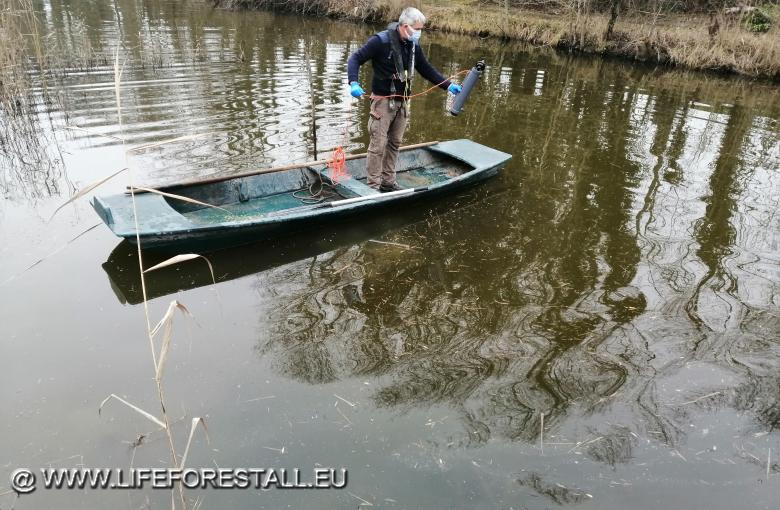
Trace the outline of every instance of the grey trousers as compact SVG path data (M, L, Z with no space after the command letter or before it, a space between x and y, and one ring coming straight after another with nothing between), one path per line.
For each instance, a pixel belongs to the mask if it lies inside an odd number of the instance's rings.
M396 163L398 152L408 120L408 111L400 100L391 101L385 98L372 98L368 126L370 137L367 160L367 183L370 187L377 188L382 184L392 186L396 181ZM391 103L395 104L394 108Z

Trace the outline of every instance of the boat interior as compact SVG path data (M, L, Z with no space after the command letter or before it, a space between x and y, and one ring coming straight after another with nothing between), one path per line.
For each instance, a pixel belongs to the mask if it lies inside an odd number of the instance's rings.
M168 197L166 199L170 206L196 224L211 224L222 221L232 221L287 213L294 209L324 202L364 196L379 193L366 184L366 157L346 161L345 166L347 177L336 180L332 178L330 169L323 165L255 175L199 185L166 188L169 192L222 208L209 207ZM397 182L406 189L437 184L448 180L474 169L470 165L440 152L423 148L400 152L397 161Z

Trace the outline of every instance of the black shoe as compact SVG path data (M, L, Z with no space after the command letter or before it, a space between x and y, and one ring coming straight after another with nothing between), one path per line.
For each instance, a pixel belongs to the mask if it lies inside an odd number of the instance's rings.
M383 193L389 192L398 191L405 189L396 182L390 185L382 183L379 188L379 191Z

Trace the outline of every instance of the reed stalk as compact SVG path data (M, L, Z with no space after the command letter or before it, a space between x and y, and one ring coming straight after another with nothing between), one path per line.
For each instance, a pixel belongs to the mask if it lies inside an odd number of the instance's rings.
M172 330L174 313L178 310L187 315L191 316L189 310L182 304L175 300L171 302L163 318L152 329L151 324L146 287L146 272L198 257L204 258L208 264L213 278L213 269L211 263L206 258L196 254L184 254L172 258L147 270L144 266L135 197L134 175L129 157L127 161L128 175L128 186L130 190L136 234L136 242L145 318L147 325L147 333L155 374L154 378L161 414L170 454L172 467L178 469L182 467L187 458L192 440L198 424L202 425L208 437L205 421L199 417L193 418L189 436L181 462L178 457L171 427L171 421L166 409L165 396L162 380L165 366L172 339ZM117 110L119 133L122 134L121 84L122 68L119 64L119 51L117 50L114 66L114 85ZM183 510L188 508L183 486L181 482L175 484ZM158 355L155 344L155 336L163 330L163 336ZM132 150L126 148L124 138L122 142L126 159ZM144 189L148 192L160 192L152 189ZM175 509L174 500L172 504Z
M110 137L120 142L123 148L127 164L125 168L84 188L58 207L55 214L68 204L80 198L119 174L126 171L128 176L128 187L133 210L139 271L146 327L154 373L155 389L160 408L160 418L114 394L109 395L100 405L99 414L108 402L114 400L125 405L164 430L170 455L172 468L181 469L186 461L198 425L202 426L208 442L209 439L205 421L200 417L193 418L190 431L183 455L180 462L177 452L170 419L167 410L163 381L164 370L172 342L174 314L178 311L187 316L192 316L186 306L175 300L171 302L165 314L153 327L150 314L146 287L146 273L179 263L197 258L203 258L208 265L215 283L214 272L211 262L200 254L180 254L149 268L144 267L142 244L139 232L138 211L135 196L137 189L141 189L145 192L161 193L171 197L186 200L190 199L148 188L137 188L135 184L133 165L128 155L143 148L127 148L125 138L121 136L123 127L121 94L123 65L120 64L118 49L114 59L114 88L119 136ZM174 490L177 494L182 509L186 510L188 506L182 483L176 483ZM157 143L154 146L181 140L183 136ZM162 333L158 351L156 339ZM174 498L172 504L175 510L176 504Z

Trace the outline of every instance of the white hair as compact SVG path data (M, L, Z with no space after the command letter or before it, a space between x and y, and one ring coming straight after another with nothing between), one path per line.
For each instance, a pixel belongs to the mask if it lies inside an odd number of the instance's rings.
M399 24L403 25L404 24L413 25L418 23L425 24L426 22L426 18L421 11L416 8L412 7L406 7L401 13L399 17Z

